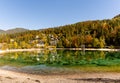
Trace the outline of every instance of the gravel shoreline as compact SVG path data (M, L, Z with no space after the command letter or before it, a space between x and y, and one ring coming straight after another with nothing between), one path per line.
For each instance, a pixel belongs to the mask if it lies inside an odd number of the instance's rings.
M110 74L110 72L108 73L109 72L103 73L84 73L74 74L58 75L46 75L48 74L44 75L36 75L24 73L17 72L5 70L0 69L0 83L120 83L120 73L111 72Z

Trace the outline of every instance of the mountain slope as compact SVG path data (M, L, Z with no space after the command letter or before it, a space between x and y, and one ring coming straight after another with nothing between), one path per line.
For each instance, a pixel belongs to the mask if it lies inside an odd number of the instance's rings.
M20 28L16 28L14 29L10 29L6 31L5 32L5 33L10 34L23 32L28 31L28 29Z
M85 47L89 47L102 48L106 46L120 46L120 20L119 15L118 15L111 19L98 20L88 21L80 22L73 24L62 26L60 26L55 28L51 28L40 30L31 30L26 32L15 34L6 35L2 37L0 37L0 42L3 43L5 42L10 43L9 39L14 39L18 45L21 42L25 42L27 47L29 44L29 47L35 46L36 43L45 42L47 46L48 45L56 45L56 47L62 47L60 48L66 47L64 48L74 47L72 48L77 47L77 48L81 47L84 43ZM19 29L15 29L15 31L19 32ZM16 33L13 29L12 32ZM9 33L12 31L8 31ZM21 46L20 44L19 46ZM35 41L36 39L36 42Z
M5 31L0 29L0 34L5 34Z

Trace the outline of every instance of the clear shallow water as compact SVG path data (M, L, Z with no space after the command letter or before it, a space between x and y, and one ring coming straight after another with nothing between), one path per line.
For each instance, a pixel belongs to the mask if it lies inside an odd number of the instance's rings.
M15 70L27 72L34 73L50 73L48 72L56 73L61 72L68 73L65 71L73 71L75 72L83 70L89 67L89 68L92 67L100 68L101 67L112 67L119 66L120 68L120 52L113 52L95 51L89 51L83 52L85 51L66 50L55 50L51 51L47 50L41 50L43 51L26 52L17 52L2 54L0 56L0 68L5 69L11 70Z

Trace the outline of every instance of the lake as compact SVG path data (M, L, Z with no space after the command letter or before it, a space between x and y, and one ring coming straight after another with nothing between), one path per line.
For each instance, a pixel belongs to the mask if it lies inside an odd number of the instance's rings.
M116 52L98 51L88 51L70 50L42 50L40 51L22 52L14 52L2 54L0 56L0 68L3 69L18 71L33 73L37 74L42 73L61 73L59 72L65 73L86 72L120 72L120 52Z

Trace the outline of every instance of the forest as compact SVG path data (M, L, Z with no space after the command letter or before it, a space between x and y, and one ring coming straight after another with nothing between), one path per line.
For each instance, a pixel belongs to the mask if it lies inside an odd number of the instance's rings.
M44 29L36 30L32 30L24 32L11 34L0 34L0 48L3 49L9 49L26 48L38 48L50 46L55 46L58 48L79 48L82 46L80 45L85 45L85 47L90 48L107 48L105 47L114 48L119 48L120 46L120 15L118 15L111 19L97 20L92 20L81 22L80 22L73 24L61 26Z

